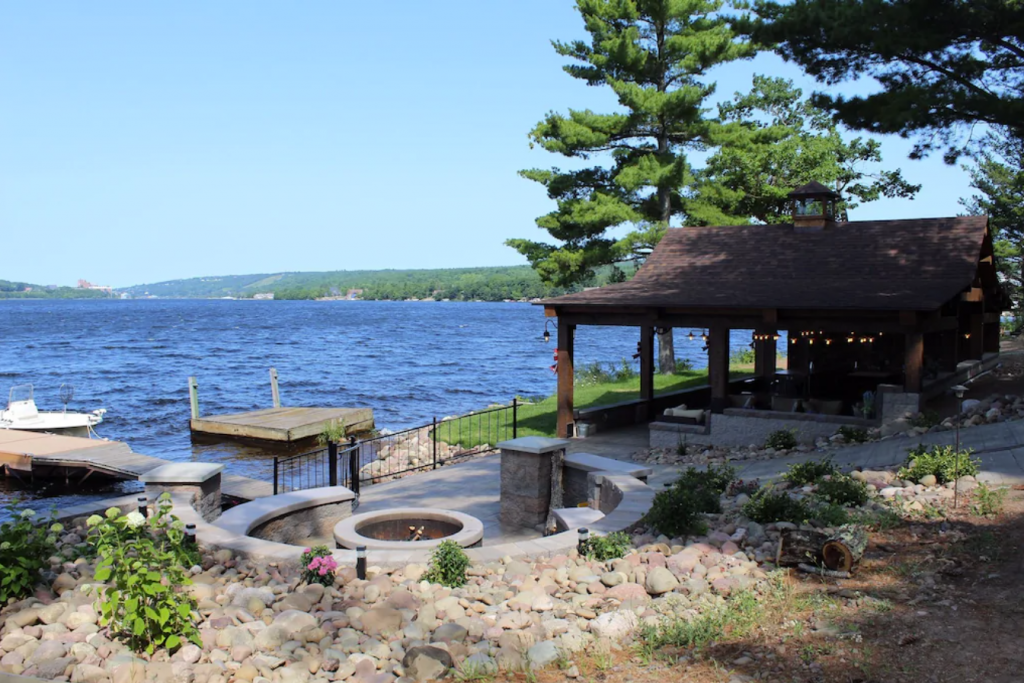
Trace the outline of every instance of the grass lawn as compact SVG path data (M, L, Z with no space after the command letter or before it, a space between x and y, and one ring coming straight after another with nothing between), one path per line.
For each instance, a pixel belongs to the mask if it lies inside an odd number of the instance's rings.
M452 444L457 443L467 447L511 438L511 410L481 415L472 414L445 422L443 427L439 427L437 439ZM625 381L576 386L574 392L574 407L580 409L608 405L638 399L640 387L639 376ZM553 395L537 403L521 404L518 409L518 436L555 436L557 420L557 397ZM655 395L670 393L707 384L707 370L703 369L672 375L654 375ZM730 378L734 379L752 374L752 368L736 366L730 370Z

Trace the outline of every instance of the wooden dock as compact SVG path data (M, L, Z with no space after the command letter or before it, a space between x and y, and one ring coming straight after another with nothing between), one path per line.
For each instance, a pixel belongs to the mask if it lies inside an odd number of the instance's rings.
M6 475L19 478L60 477L80 483L95 475L125 480L135 480L148 471L167 464L171 461L132 452L129 446L122 442L55 435L6 429L0 429L0 468ZM222 492L233 497L248 500L272 495L272 483L235 475L223 475L222 480Z
M298 441L314 437L321 433L328 424L334 421L345 425L349 433L371 431L374 427L373 411L369 408L333 408L278 407L248 412L191 418L190 425L193 433L200 434L285 443Z

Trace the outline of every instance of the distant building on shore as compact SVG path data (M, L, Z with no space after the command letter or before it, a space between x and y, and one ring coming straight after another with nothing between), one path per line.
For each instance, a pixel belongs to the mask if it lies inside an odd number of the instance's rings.
M107 293L112 293L113 288L109 286L103 286L95 285L84 279L79 279L77 285L78 289L83 289L103 291Z
M253 299L258 300L274 300L275 296L274 292L266 292L262 293L257 293L253 295Z

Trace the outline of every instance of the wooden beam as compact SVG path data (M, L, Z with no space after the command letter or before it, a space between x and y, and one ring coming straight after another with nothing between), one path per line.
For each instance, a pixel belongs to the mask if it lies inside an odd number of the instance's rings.
M729 343L730 329L722 324L710 328L708 372L711 391L711 411L715 413L722 413L729 404L728 394L729 364Z
M544 309L544 313L545 317L558 317L558 313L556 309L550 306L546 306Z
M985 323L1001 323L1001 313L997 311L991 311L983 314Z
M654 397L654 375L655 371L654 348L654 328L650 326L642 326L640 340L640 401L652 401ZM650 405L644 407L646 412L644 419L650 419Z
M922 374L924 343L924 335L919 332L908 332L905 336L904 362L905 374L904 390L909 393L920 393L922 384Z
M979 360L984 356L984 314L979 312L970 314L970 323L968 343L968 353L970 359Z
M573 435L574 428L573 417L573 401L574 373L573 366L575 325L570 324L562 317L558 317L557 351L557 416L556 437L563 438Z
M778 310L774 308L769 309L764 309L762 317L764 323L769 324L775 324L778 320Z
M907 327L916 327L918 323L918 313L915 311L900 311L900 324Z
M984 302L984 293L982 289L978 287L972 287L967 291L963 292L960 297L960 300L964 302Z
M954 316L945 316L936 318L929 319L922 322L919 327L919 331L926 333L931 333L956 329L958 325L958 319Z

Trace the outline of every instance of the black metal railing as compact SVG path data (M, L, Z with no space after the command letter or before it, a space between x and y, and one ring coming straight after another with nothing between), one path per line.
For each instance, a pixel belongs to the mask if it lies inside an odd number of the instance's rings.
M435 418L431 423L358 441L353 436L346 445L331 444L326 448L289 457L275 457L273 473L274 494L325 486L346 486L358 494L361 485L369 485L423 471L431 470L472 457L497 452L497 443L517 437L518 401L514 399L510 405L490 408L460 416L439 420Z

